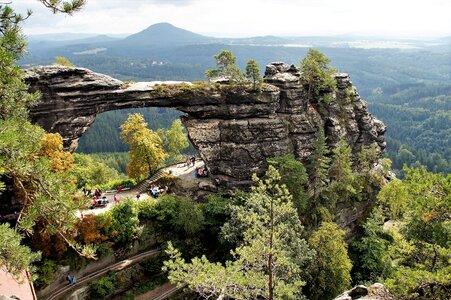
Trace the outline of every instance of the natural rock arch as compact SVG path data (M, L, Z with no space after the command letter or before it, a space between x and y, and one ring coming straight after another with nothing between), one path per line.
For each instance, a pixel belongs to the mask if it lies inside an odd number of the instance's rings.
M267 66L265 76L265 84L262 93L249 91L244 88L225 84L212 84L206 83L194 84L187 82L149 82L128 84L102 74L95 73L87 69L56 66L33 67L27 70L25 80L30 86L30 91L41 91L43 101L30 109L30 118L47 130L61 133L66 148L74 149L78 140L94 121L97 114L110 110L144 107L172 107L186 113L182 120L193 144L208 167L211 175L216 184L225 188L249 186L252 173L261 173L266 167L266 158L276 155L291 153L302 162L307 162L312 149L315 132L324 127L330 146L334 146L341 137L345 137L356 154L361 148L376 143L381 152L385 147L384 133L386 129L385 125L370 114L365 103L361 100L348 75L342 73L335 76L338 90L333 95L333 101L326 107L320 107L315 99L309 100L298 70L295 66L282 63L274 63Z

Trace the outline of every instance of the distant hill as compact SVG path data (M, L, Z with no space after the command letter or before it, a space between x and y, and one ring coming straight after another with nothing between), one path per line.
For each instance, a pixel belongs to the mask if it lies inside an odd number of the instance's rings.
M168 23L158 23L151 26L118 42L118 44L122 44L125 46L143 46L162 47L182 45L210 43L215 40L214 38L201 35L174 26Z

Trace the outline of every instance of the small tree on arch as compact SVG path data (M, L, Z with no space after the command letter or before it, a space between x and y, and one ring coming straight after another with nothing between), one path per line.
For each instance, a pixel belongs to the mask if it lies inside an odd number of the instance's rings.
M258 65L256 61L252 59L247 62L246 69L246 77L252 81L253 87L254 90L261 91L262 87L263 79L260 73L260 70Z

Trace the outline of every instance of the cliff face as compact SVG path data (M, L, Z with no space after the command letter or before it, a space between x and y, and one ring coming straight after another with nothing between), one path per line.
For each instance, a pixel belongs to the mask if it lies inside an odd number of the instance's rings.
M262 173L266 167L266 158L276 155L292 153L302 162L307 162L313 146L315 132L320 128L324 128L329 146L333 147L344 136L356 154L361 148L376 143L381 152L385 147L384 133L386 128L384 124L369 114L365 103L360 99L347 74L337 74L335 78L337 83L337 92L333 93L330 105L323 107L317 103L317 99L309 99L305 86L296 67L281 63L274 63L267 66L263 91L258 93L224 84L196 84L177 82L157 82L126 84L110 77L80 68L66 68L57 66L37 67L26 70L26 80L30 85L30 91L40 90L42 94L42 102L30 110L31 119L50 132L58 132L62 135L66 148L74 148L78 139L94 121L97 114L105 111L126 108L149 107L172 107L187 113L182 119L191 140L209 169L212 177L218 186L225 188L249 186L252 173Z

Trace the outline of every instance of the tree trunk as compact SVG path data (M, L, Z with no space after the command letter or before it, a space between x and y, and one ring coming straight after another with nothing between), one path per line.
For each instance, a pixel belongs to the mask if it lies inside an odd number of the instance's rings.
M268 299L272 300L274 299L274 295L273 270L273 266L272 268L273 260L273 238L274 230L273 232L274 224L273 204L273 200L271 198L270 207L270 223L271 221L270 230L270 235L269 250L270 250L268 258L268 285L269 295Z

